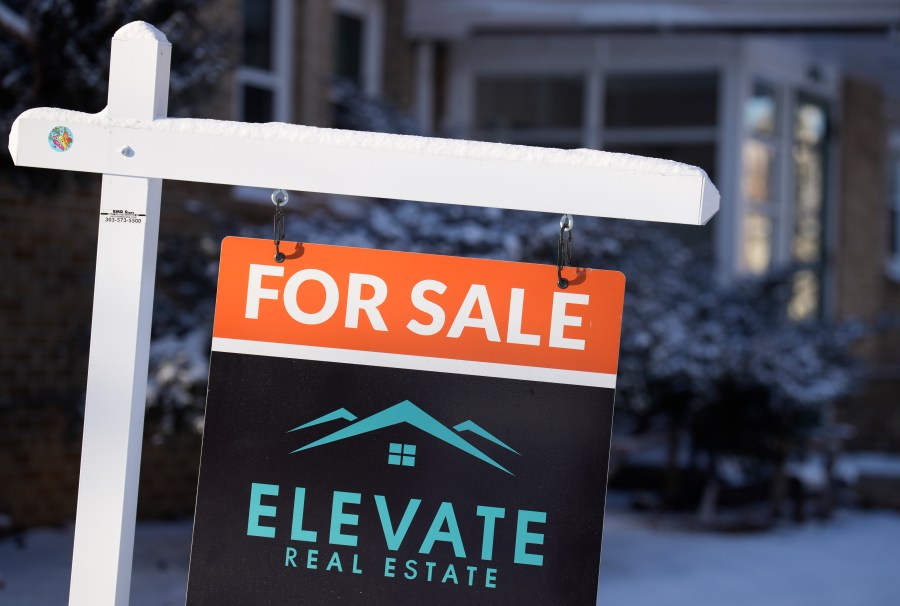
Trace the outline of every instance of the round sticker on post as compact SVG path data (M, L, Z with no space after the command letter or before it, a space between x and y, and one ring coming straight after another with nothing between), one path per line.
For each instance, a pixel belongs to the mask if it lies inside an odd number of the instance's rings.
M52 129L48 136L48 141L52 149L57 152L64 152L69 150L72 146L74 142L74 137L72 132L68 127L62 126L57 126Z

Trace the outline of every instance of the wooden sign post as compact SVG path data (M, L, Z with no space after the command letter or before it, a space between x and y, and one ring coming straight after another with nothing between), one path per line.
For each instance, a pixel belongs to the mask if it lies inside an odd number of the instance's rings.
M88 384L69 606L125 606L129 599L134 530L143 425L162 179L289 189L353 195L702 225L718 211L719 193L702 170L676 163L590 150L564 150L323 129L285 124L261 124L166 118L171 47L163 34L146 23L134 22L117 31L112 42L108 108L96 115L44 107L25 111L14 123L8 144L15 165L103 174Z

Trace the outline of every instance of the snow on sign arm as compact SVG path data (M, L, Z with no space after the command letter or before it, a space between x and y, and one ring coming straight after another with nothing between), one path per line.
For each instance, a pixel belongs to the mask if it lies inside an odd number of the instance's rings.
M558 213L561 182L565 184L565 211L577 215L704 225L719 209L719 193L703 169L673 161L588 149L566 150L505 144L331 129L280 123L253 124L192 118L166 118L144 121L120 118L105 112L90 114L52 108L36 108L22 113L15 122L10 133L9 148L16 165L121 175L409 200ZM77 142L68 153L56 153L46 144L47 132L61 124L70 129ZM129 154L109 153L111 140L132 150Z
M518 263L283 242L284 263L273 262L272 241L230 238L223 243L210 369L210 377L187 605L234 603L367 603L490 604L494 603L595 604L624 282L620 273L566 268L569 289L558 289L556 267Z

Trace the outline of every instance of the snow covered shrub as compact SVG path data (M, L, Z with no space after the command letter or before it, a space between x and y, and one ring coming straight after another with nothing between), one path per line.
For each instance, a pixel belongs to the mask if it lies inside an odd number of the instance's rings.
M170 115L176 116L190 113L200 103L204 102L228 66L228 51L232 33L204 22L201 16L212 0L100 0L75 2L71 0L5 0L7 9L0 14L0 132L8 133L13 120L24 110L34 107L57 107L93 113L105 108L107 98L110 40L118 28L132 21L141 20L154 24L165 32L173 46ZM53 183L59 177L42 173L29 185ZM7 172L12 164L4 153L0 171ZM28 171L16 170L14 174L21 179Z
M622 410L645 419L663 419L674 441L691 427L696 447L711 453L739 452L761 462L784 444L794 447L821 422L829 405L850 389L851 367L847 351L848 332L823 321L795 323L786 316L791 272L721 287L714 281L711 261L657 224L577 217L574 233L574 264L581 266L623 271L627 279L617 403ZM426 203L342 197L299 214L297 202L288 205L287 240L554 264L560 215L566 211L564 197L559 201L559 214L532 213ZM160 292L155 309L150 404L199 426L203 402L209 342L200 337L211 331L215 265L219 239L229 233L266 238L273 236L270 222L236 229L221 216L205 237L189 241L164 240L160 250ZM393 132L416 132L412 123L385 103L364 98L350 84L338 82L332 90L339 126ZM722 411L735 420L724 427L718 419Z

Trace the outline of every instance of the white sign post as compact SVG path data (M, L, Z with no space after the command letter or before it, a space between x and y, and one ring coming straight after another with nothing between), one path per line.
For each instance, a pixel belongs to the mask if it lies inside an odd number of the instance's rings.
M69 606L123 606L128 605L146 389L162 179L288 189L352 195L689 224L704 224L718 211L719 193L702 170L673 162L588 150L562 150L326 129L284 124L259 124L166 118L171 48L163 33L140 21L121 28L113 37L107 110L95 115L49 108L30 109L15 120L8 145L16 165L103 174L87 396ZM48 144L48 134L62 126L70 137L61 147Z

